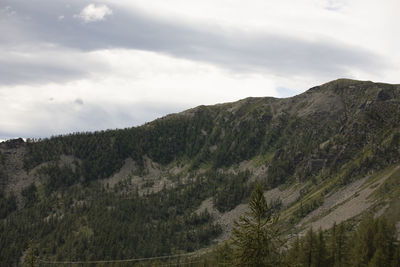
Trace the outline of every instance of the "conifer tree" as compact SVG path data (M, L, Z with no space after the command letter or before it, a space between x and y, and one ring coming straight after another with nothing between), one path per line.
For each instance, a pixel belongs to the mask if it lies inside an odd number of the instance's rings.
M28 252L27 250L27 255L25 256L24 263L23 267L37 267L38 265L38 259L35 254L32 242L32 240L29 245Z
M307 232L302 243L302 253L300 259L302 262L303 266L309 267L313 266L314 261L315 247L316 240L315 239L315 234L312 229L311 227Z
M375 220L375 224L374 247L375 251L370 263L369 262L369 266L380 267L386 266L390 266L394 256L395 252L395 248L394 244L396 240L394 237L396 233L395 229L393 224L389 224L387 220L383 218Z
M233 238L235 265L240 266L277 266L280 262L280 250L282 243L279 238L280 234L277 225L278 217L271 213L266 200L263 194L263 190L261 185L257 184L255 189L252 193L249 202L250 212L247 212L245 216L240 217L239 221L235 221L235 226L233 230Z
M346 242L347 244L345 232L344 225L343 223L338 226L335 222L332 228L331 227L330 248L330 253L331 255L329 260L334 267L341 267L346 266L346 252L345 254L346 246Z
M321 229L320 229L317 234L315 243L316 243L315 247L314 260L314 266L317 267L323 267L328 266L327 257L328 254L326 246L325 238L323 233Z
M391 264L391 267L393 267L400 266L400 246L398 243L397 246L396 245L393 257Z
M297 267L298 266L302 266L299 260L299 259L302 254L302 243L298 235L297 235L295 240L292 245L289 251L288 252L286 260L289 266Z
M352 264L354 266L365 266L378 267L389 266L393 263L395 256L395 230L394 225L389 224L384 218L378 219L374 219L372 215L370 214L363 218L353 237Z

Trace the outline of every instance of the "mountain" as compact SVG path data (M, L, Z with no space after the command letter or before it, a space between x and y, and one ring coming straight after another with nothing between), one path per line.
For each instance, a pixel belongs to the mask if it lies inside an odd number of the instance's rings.
M256 182L262 183L268 201L275 211L279 212L282 228L286 234L302 234L309 227L328 229L335 223L346 221L355 224L364 213L369 212L400 221L400 111L400 85L340 79L310 89L304 93L290 98L247 98L236 102L198 107L164 117L138 127L89 133L77 133L40 140L10 140L0 144L0 221L1 260L7 266L17 263L32 240L41 258L52 260L71 260L118 259L164 255L197 250L229 238L233 220L247 210L246 202Z

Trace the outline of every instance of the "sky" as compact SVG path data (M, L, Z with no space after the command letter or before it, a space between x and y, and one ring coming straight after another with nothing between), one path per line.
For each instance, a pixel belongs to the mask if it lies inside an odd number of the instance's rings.
M400 84L400 0L222 0L109 0L97 1L73 0L0 0L0 141L17 137L30 138L42 138L62 134L137 126L163 116L197 106L235 101L243 98L264 96L287 97L301 93L314 86L339 78L347 78Z

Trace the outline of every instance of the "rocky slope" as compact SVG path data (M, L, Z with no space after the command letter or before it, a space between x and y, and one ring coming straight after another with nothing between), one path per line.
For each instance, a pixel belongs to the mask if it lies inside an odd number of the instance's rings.
M181 197L187 192L196 192L188 203L187 214L210 214L212 222L221 225L222 235L209 237L219 241L228 238L233 221L246 211L246 199L255 181L261 182L265 188L265 194L276 211L281 213L282 226L287 233L301 233L310 226L327 230L333 224L348 220L356 222L360 215L369 211L375 212L377 216L387 216L396 221L400 221L400 214L397 210L400 204L400 85L396 85L341 79L308 89L305 93L289 98L249 98L233 103L197 107L177 114L172 114L139 127L103 132L75 134L42 140L16 140L0 143L2 199L6 202L14 195L18 207L5 211L2 219L6 219L29 207L28 188L34 186L38 196L34 206L45 201L46 194L54 198L53 207L72 188L79 191L89 190L94 184L115 197L131 198L135 194L143 198L151 198L151 195L164 194L169 195L176 190ZM58 223L70 208L48 207L42 216L59 216ZM70 199L72 205L89 202L83 196ZM63 255L56 249L64 243L56 243L50 255ZM91 234L94 230L89 222L85 231ZM168 207L169 212L176 212L179 206ZM34 238L41 243L40 235ZM84 223L76 227L82 230ZM110 205L103 209L113 209ZM88 240L95 238L89 234Z

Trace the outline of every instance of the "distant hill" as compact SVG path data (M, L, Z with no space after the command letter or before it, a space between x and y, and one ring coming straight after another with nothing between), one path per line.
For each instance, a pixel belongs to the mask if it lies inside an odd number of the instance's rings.
M281 217L282 226L287 234L303 233L311 224L314 228L328 229L336 222L349 221L354 223L367 211L400 222L400 85L340 79L310 89L304 93L290 98L247 98L236 102L198 107L164 117L139 127L88 133L77 133L40 140L18 139L0 143L0 221L0 241L1 247L0 260L8 265L18 262L32 239L41 258L54 260L73 259L79 260L102 259L117 259L163 255L198 250L228 238L233 221L247 209L246 201L256 181L262 182L268 200Z

